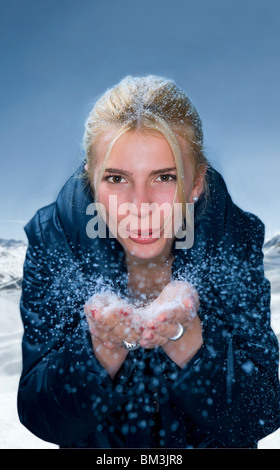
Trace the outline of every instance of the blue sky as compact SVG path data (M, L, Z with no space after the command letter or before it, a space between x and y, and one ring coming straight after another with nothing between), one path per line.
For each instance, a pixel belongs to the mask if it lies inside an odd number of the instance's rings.
M233 199L239 206L256 214L265 222L267 239L280 231L280 131L280 27L280 4L279 0L47 0L0 0L0 90L0 155L1 161L0 184L0 238L26 239L22 227L40 207L54 201L61 187L83 158L82 141L85 118L96 98L126 75L158 74L173 79L187 92L197 107L203 121L207 156L212 164L223 174Z

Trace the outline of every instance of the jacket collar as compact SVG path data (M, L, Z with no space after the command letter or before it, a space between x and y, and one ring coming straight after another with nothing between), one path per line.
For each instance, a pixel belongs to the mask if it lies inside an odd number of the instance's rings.
M87 208L94 200L90 187L84 176L83 162L78 169L66 183L60 192L56 202L58 215L63 229L76 256L81 259L89 269L93 262L98 271L108 279L117 279L121 273L126 273L126 268L124 262L124 250L116 238L89 238L86 231L87 225L92 215L87 215ZM213 167L209 166L206 177L208 182L209 194L202 196L195 206L195 213L194 244L189 250L175 249L175 241L173 245L173 251L175 258L172 268L174 274L179 275L188 263L194 266L202 264L205 259L216 255L218 247L227 239L228 241L236 238L238 230L238 220L242 211L234 205L228 192L223 178Z

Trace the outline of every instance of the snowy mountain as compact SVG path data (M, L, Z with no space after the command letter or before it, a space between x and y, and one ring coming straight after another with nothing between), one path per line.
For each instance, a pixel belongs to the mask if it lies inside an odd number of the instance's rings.
M274 237L264 245L264 261L265 269L269 278L269 280L273 280L272 285L272 289L277 290L280 294L280 234Z
M57 446L39 439L22 426L17 415L16 400L18 383L21 370L21 341L23 330L20 316L19 307L23 266L27 245L21 241L0 239L0 359L0 400L1 404L0 413L0 448L5 449L15 448L20 449L50 449L57 448ZM265 273L271 284L271 323L280 343L280 234L263 245ZM259 449L280 449L280 429L259 442Z
M275 236L270 240L264 244L264 250L266 251L270 248L272 247L277 251L280 253L280 234L278 234Z
M23 267L23 263L25 256L27 246L24 242L11 239L12 240L8 240L0 239L0 289L20 289L21 285Z
M264 245L264 265L267 278L271 281L271 288L272 294L279 295L280 297L280 235L277 235L272 239Z

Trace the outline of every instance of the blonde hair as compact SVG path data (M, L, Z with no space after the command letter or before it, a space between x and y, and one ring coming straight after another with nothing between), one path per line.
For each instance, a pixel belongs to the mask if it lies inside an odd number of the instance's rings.
M136 130L161 133L167 140L173 152L177 173L177 188L179 201L185 206L186 201L183 165L180 149L176 136L180 136L190 143L191 151L191 157L195 180L207 163L203 150L203 137L202 124L198 112L184 92L171 80L150 75L145 77L136 77L128 76L115 86L105 92L103 96L96 102L86 121L83 143L86 154L89 181L93 192L93 179L96 144L99 138L115 127L117 132L109 146L103 162L103 166L98 177L98 183L100 182L111 150L117 139L125 132L131 130Z

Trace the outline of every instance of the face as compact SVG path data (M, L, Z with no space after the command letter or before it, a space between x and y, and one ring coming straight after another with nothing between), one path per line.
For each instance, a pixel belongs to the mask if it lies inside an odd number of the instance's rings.
M96 156L93 185L98 195L98 201L106 208L106 223L123 247L128 258L141 261L164 260L170 257L172 244L174 239L174 218L172 214L172 202L179 202L176 193L176 167L172 151L166 139L159 133L128 131L119 137L113 146L98 189L97 182L108 147L115 134L115 130L101 137L96 146ZM179 137L178 140L183 160L185 179L185 188L188 202L192 202L192 196L197 195L199 190L193 184L193 171L187 142Z

